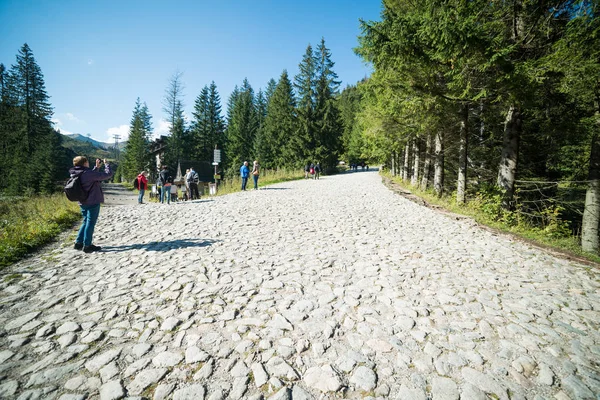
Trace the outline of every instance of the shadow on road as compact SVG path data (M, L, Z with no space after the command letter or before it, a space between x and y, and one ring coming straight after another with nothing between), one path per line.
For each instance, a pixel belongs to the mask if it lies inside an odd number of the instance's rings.
M260 188L260 190L290 190L290 188L284 187L262 187L264 188Z
M158 241L146 243L126 245L116 246L102 246L102 252L120 252L134 250L144 249L147 251L168 251L173 249L177 249L197 247L206 247L210 246L218 240L206 239L184 239L182 240L175 240L158 242Z

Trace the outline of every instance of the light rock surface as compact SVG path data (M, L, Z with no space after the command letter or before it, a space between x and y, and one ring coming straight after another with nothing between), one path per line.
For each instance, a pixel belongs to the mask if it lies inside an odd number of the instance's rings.
M176 399L316 399L323 398L416 399L588 399L600 393L597 363L600 358L600 272L482 229L468 219L449 216L415 204L385 188L378 173L364 171L282 183L258 190L168 205L154 204L128 204L103 208L93 238L104 250L90 255L74 250L71 242L52 246L2 271L19 274L19 281L0 280L0 399L121 398Z

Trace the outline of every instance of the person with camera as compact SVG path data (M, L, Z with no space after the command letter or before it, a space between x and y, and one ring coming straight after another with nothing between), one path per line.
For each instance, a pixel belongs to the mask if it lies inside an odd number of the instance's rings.
M94 168L90 169L88 159L83 156L78 156L73 159L74 167L69 170L71 177L78 175L82 188L87 194L87 199L78 201L83 218L82 224L78 232L74 246L75 249L82 250L86 253L90 253L100 251L102 247L93 245L92 241L94 230L100 211L100 204L104 202L104 197L100 183L113 177L114 173L106 159L102 161L96 158L96 163ZM99 170L103 162L104 166L104 171Z

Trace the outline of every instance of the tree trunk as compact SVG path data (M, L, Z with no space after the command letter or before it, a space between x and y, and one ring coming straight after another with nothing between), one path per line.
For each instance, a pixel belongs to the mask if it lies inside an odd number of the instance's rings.
M600 100L599 98L596 105L597 109L596 118L597 130L592 138L590 160L588 176L589 184L586 194L585 206L582 221L582 251L597 253L599 249L599 242L598 231L600 220L600 136L598 132L600 129Z
M469 106L465 104L462 108L462 117L460 127L460 137L459 160L457 186L457 204L464 204L466 201L466 192L467 170L468 139L468 124Z
M520 136L522 127L521 114L519 108L511 104L506 118L504 132L503 148L499 168L497 184L504 192L503 203L503 207L510 210L513 206L514 187L516 176Z
M410 158L411 146L411 142L408 142L405 148L404 158L403 171L402 177L403 181L408 181L410 168L409 167Z
M390 167L391 174L392 176L396 176L396 153L394 150L391 155L391 169Z
M434 167L434 190L438 197L441 197L443 193L444 169L444 153L443 132L439 132L435 134L435 144Z
M413 173L411 179L411 185L416 187L418 185L419 181L419 173L420 153L419 138L415 138L413 141L414 156L413 159Z
M402 150L398 156L397 162L398 160L398 165L399 175L401 179L403 178L404 174L404 166L403 161L404 163L405 150L406 152L405 148L402 148Z
M426 190L429 184L429 180L431 164L431 144L432 140L431 135L428 132L426 142L425 157L423 170L423 174L421 182L421 189Z

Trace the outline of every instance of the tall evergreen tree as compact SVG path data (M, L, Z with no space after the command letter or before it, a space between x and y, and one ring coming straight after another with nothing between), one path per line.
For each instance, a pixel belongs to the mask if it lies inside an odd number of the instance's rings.
M255 102L256 111L255 115L256 119L256 124L257 128L254 143L254 152L253 150L254 158L257 159L262 160L262 152L261 150L264 146L264 130L265 120L267 113L267 102L261 88L257 94Z
M284 70L281 75L275 90L268 104L261 143L261 152L260 157L262 165L267 168L286 167L295 167L300 165L304 160L298 157L296 137L298 133L297 129L296 103L291 83L286 70Z
M277 82L272 78L267 82L267 86L265 90L265 98L267 105L270 100L276 88L277 84Z
M254 92L248 80L244 79L242 86L232 99L231 110L228 110L230 117L227 128L227 158L229 163L229 167L234 169L244 161L249 161L253 158L254 142L257 126L256 111L254 101Z
M212 147L216 146L219 149L223 149L225 144L226 139L224 134L225 130L225 125L221 111L222 113L221 100L214 80L209 87L208 110L208 120L211 143L210 141Z
M149 145L152 127L151 122L151 117L146 104L142 105L139 98L137 98L130 124L129 138L126 145L122 163L125 178L128 180L132 179L143 170L147 170L151 164L151 158L149 154Z
M211 159L213 144L210 129L209 100L209 90L208 86L204 86L196 100L194 105L193 118L191 128L191 139L194 150L194 158L204 161L210 161Z
M167 148L164 161L171 169L176 168L178 162L188 155L192 150L186 133L185 120L183 114L183 102L182 104L184 86L183 85L181 72L176 72L171 78L167 87L163 101L163 111L167 114L167 119L170 125L170 134L167 141Z
M294 79L294 88L296 89L297 101L297 106L298 132L295 136L292 144L295 146L293 159L297 159L303 163L314 159L314 152L316 145L315 131L316 127L316 62L315 55L311 45L309 44L306 49L305 53L299 66L299 72Z
M314 113L315 119L315 134L313 160L320 163L327 168L333 168L337 163L341 147L341 137L343 128L336 102L336 98L340 82L336 73L333 71L334 63L331 59L331 52L325 45L325 41L323 37L316 52L316 64L315 109Z
M52 127L50 119L52 115L52 110L46 90L43 75L28 45L24 44L19 51L16 58L16 64L12 65L7 77L5 87L5 99L6 109L10 114L4 122L8 125L3 145L10 149L10 153L7 172L7 181L12 187L11 191L19 192L23 189L27 189L37 192L51 192L54 188L54 183L60 174L55 160L60 152L61 137Z

